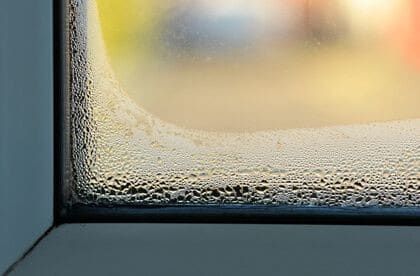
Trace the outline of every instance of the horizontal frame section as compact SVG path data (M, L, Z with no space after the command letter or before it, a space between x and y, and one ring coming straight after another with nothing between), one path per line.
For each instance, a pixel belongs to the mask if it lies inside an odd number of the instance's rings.
M194 223L241 223L264 224L327 224L362 225L420 225L420 210L417 208L382 208L378 207L366 208L312 207L271 206L251 205L220 205L216 206L212 205L182 206L177 205L159 206L153 206L149 205L143 206L122 205L110 206L98 206L78 204L72 206L65 215L60 218L60 223L66 223L129 222L137 223L141 222Z

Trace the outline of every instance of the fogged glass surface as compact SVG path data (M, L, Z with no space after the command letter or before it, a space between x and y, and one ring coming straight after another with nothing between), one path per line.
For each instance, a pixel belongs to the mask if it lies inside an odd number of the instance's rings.
M420 204L420 107L420 3L414 0L222 0L126 0L70 0L69 21L71 77L72 149L75 200L86 203L145 204L255 204L325 206L416 206Z

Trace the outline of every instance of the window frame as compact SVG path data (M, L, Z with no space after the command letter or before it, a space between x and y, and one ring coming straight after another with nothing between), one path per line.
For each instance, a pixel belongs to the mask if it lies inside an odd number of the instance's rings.
M70 185L72 185L70 133L70 104L69 65L70 54L68 50L67 16L68 0L63 1L55 0L53 4L53 24L54 108L54 216L55 224L68 223L105 222L178 222L201 223L249 223L328 224L373 225L420 225L420 207L322 207L298 206L248 205L236 205L232 204L220 205L129 205L119 205L69 204L71 198Z

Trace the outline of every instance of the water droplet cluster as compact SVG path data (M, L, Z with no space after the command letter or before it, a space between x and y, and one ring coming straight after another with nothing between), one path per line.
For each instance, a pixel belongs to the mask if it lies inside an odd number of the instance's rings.
M147 112L132 101L118 84L107 61L93 1L71 0L69 14L71 110L72 169L74 178L73 201L94 204L172 204L255 204L309 206L420 206L420 119L313 129L298 129L244 133L230 133L208 132L185 129L163 122Z

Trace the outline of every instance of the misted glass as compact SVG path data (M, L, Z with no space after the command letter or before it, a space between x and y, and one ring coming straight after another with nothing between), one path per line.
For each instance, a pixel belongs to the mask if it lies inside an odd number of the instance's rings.
M143 204L258 204L304 206L419 206L420 200L420 2L414 0L87 0L71 0L69 14L72 154L75 200L82 203Z

